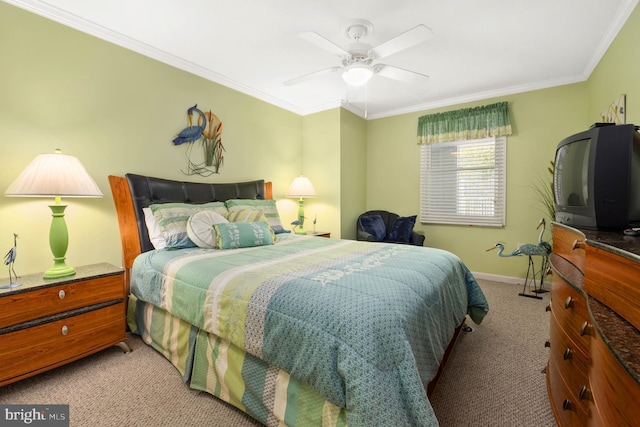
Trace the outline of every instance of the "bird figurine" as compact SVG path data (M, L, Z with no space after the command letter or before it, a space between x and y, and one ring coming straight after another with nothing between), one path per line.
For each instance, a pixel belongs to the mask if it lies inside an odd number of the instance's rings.
M543 217L538 224L537 229L542 227L537 244L523 244L508 254L504 254L504 245L498 242L492 247L486 250L489 251L498 248L498 256L503 257L510 257L523 255L528 256L528 267L524 284L523 291L519 295L541 299L535 294L546 291L543 290L544 277L549 267L549 256L552 251L551 244L542 240L546 225L546 222ZM531 279L534 284L534 295L525 293L526 286L530 279L530 275L532 275ZM537 272L532 256L538 256L542 257L541 269ZM539 279L539 287L536 286L536 275Z
M13 288L21 285L17 283L12 279L12 274L16 281L18 277L14 269L14 263L16 259L17 255L17 241L18 235L14 232L14 244L12 248L8 251L4 258L4 262L9 268L9 284L0 287L4 289L9 288Z
M538 228L542 227L542 230L540 232L538 242L538 246L542 247L544 249L543 250L547 251L547 255L551 254L552 250L552 249L551 245L547 242L542 240L545 232L546 226L546 221L544 217L540 219L537 229Z
M295 220L291 222L291 225L295 226L293 228L294 233L296 228L296 227L300 225L301 223L301 221L299 220Z
M187 111L189 122L189 127L183 129L173 141L174 145L178 145L182 144L186 142L193 142L199 139L206 127L207 121L205 114L197 108L197 104L192 107L190 107ZM197 126L193 126L193 115L194 111L200 115L202 123Z

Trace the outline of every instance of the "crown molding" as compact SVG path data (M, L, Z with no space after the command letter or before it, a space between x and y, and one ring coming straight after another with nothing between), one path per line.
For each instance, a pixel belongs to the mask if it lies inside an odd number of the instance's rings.
M640 0L625 0L617 11L607 32L596 48L593 55L581 74L470 94L458 97L447 98L366 115L362 110L343 100L337 100L309 107L298 106L253 88L227 77L154 47L38 0L1 0L7 3L122 47L216 83L302 116L312 114L333 108L342 107L367 120L376 119L411 113L509 95L586 81L596 67Z

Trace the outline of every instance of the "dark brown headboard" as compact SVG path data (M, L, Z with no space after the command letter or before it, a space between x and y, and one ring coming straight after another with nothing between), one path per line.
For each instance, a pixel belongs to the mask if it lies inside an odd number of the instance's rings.
M176 202L199 204L215 201L225 201L231 199L272 199L271 183L263 180L258 180L239 183L201 183L177 181L126 173L125 177L109 176L109 181L114 199L119 224L123 253L123 265L128 271L131 267L136 255L154 249L149 239L142 209L152 204Z

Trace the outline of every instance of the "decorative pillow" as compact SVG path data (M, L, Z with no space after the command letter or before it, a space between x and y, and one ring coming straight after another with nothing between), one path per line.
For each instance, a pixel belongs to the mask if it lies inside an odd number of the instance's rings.
M235 211L247 209L259 209L263 211L268 223L276 234L288 232L282 225L277 208L275 200L240 199L232 199L226 201L225 204L229 211L231 213Z
M216 224L213 226L216 234L216 248L221 249L231 249L269 245L273 244L275 240L275 235L271 227L263 220L258 222L233 222Z
M388 240L392 241L397 242L409 243L411 239L411 235L416 221L417 215L406 217L398 217L394 222L389 233Z
M201 248L214 249L216 242L216 234L213 226L216 224L229 222L226 218L217 212L212 210L203 210L190 216L187 222L187 234L190 240L195 243L195 245Z
M229 222L257 222L259 221L268 222L262 210L258 209L243 209L239 210L230 212L228 218Z
M360 217L360 222L362 229L373 236L376 241L383 241L386 236L386 228L383 218L378 214L371 215L365 215Z
M213 210L224 216L228 214L225 206L223 202L211 202L203 204L169 203L161 204L154 204L150 206L152 212L167 243L167 248L183 248L196 246L189 238L187 232L187 222L190 216L200 211L207 210Z
M147 208L143 208L143 213L145 218L145 222L150 240L155 249L162 249L166 247L166 241L159 227L158 223L149 207L145 207Z

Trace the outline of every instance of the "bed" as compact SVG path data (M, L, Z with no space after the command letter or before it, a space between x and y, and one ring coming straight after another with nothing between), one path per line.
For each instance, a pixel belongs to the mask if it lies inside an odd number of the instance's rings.
M126 279L130 292L127 320L130 329L163 355L175 366L189 386L209 393L237 407L265 425L313 426L438 425L428 397L467 316L480 324L489 306L471 272L453 253L431 248L294 235L283 228L271 195L271 183L262 180L224 184L181 182L133 174L109 177L119 223ZM224 216L224 208L233 222L206 224L205 230L214 229L214 241L193 231L196 218ZM157 250L151 240L159 234L183 243L185 216L191 242ZM162 233L147 223L154 216L164 227Z

